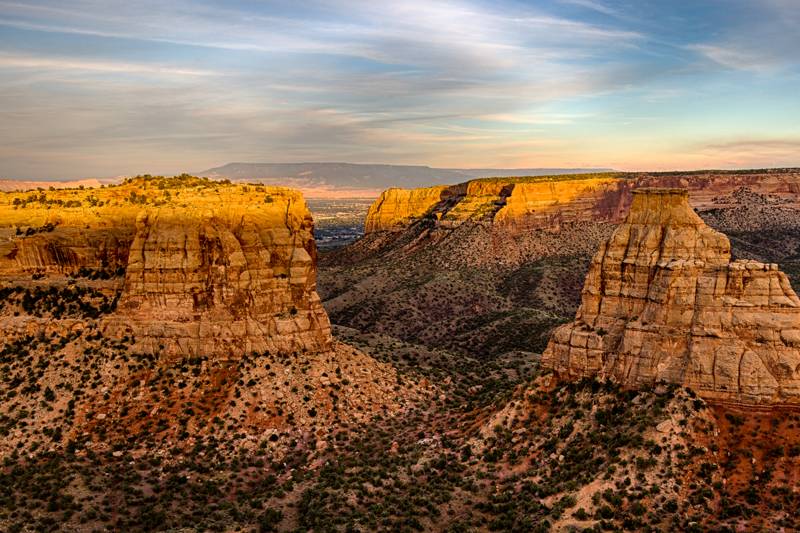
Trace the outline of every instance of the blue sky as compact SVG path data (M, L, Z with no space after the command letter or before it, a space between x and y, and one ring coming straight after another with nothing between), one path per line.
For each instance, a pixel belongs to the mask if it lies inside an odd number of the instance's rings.
M611 167L621 169L659 169L800 166L800 2L796 0L687 0L397 1L324 0L314 1L230 1L0 0L0 178L66 178L200 170L230 161L273 162L320 161L408 163L455 167Z

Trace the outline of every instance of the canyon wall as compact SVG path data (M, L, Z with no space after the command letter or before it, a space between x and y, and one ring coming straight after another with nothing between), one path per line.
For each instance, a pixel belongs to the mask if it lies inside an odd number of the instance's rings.
M412 221L425 215L436 205L443 200L442 196L450 190L448 186L436 186L427 188L411 189L390 188L383 192L370 208L365 221L365 231L369 233L378 231L391 230L404 227Z
M705 398L745 404L800 403L800 301L777 265L744 260L731 261L728 237L708 227L690 207L690 192L683 189L636 189L628 216L592 259L582 294L582 301L574 322L555 329L541 362L566 380L598 375L611 378L632 388L663 380L688 386Z
M227 358L253 352L319 352L331 349L330 325L316 292L316 253L311 215L300 193L286 188L237 186L200 180L178 187L172 182L156 182L140 179L115 187L0 194L0 241L0 272L8 285L43 276L64 282L101 272L106 280L104 290L120 292L116 311L104 319L104 330L109 336L134 338L139 351L170 356L203 355Z
M228 356L267 351L287 353L303 351L317 352L331 349L330 325L315 290L316 276L311 216L301 202L292 202L289 212L281 202L274 202L269 210L251 210L240 213L198 212L176 209L145 211L138 216L136 234L130 250L123 291L114 323L117 329L129 329L144 351L181 355L219 354Z
M424 218L435 220L440 227L453 227L467 221L488 223L508 231L524 231L532 229L557 229L563 222L586 221L619 223L630 208L632 190L641 187L679 187L689 190L690 203L696 210L726 206L725 201L733 192L744 188L796 207L800 206L800 171L794 170L771 171L684 173L613 173L544 177L480 179L449 187L443 186L424 189L391 189L384 192L371 208L366 218L365 233L401 230L417 220Z

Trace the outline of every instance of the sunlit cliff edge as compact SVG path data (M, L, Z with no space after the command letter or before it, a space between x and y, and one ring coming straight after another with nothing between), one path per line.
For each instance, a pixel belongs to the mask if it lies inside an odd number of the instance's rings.
M389 189L383 192L370 209L364 226L367 233L400 230L416 221L425 219L439 227L452 227L467 221L496 225L511 230L557 228L561 223L577 221L621 222L630 207L632 190L639 187L679 187L688 189L691 206L698 208L711 205L716 197L729 194L745 186L756 193L769 194L796 205L800 188L800 169L773 169L745 171L712 171L657 173L611 173L478 179L451 186L439 186L417 189Z
M288 188L232 184L184 175L176 178L136 177L117 186L0 193L0 371L13 378L0 390L10 400L0 404L0 419L8 422L0 448L0 458L38 433L52 434L45 447L60 447L67 439L93 441L100 448L119 438L140 445L153 440L187 444L236 429L227 438L240 440L263 434L289 436L289 432L304 431L318 440L339 423L368 420L377 414L395 412L416 395L414 384L401 384L394 369L332 338L329 319L316 292L317 259L312 217L300 192ZM36 373L35 383L20 387L20 376ZM52 409L38 404L42 395L54 399ZM17 413L31 414L25 424L15 424Z

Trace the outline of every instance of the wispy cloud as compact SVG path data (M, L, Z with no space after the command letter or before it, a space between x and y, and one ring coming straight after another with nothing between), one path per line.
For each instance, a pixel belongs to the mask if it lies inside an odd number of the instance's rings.
M779 138L755 137L749 138L745 137L711 142L692 147L690 153L694 153L696 160L711 162L704 166L715 166L723 168L738 168L793 167L799 165L798 153L800 153L800 135L793 137Z
M72 58L46 57L0 53L0 69L18 69L82 71L118 74L148 74L161 76L165 75L182 76L209 76L219 74L209 70L184 68L165 65L142 64L114 61L95 61Z
M592 46L599 44L620 46L642 37L636 32L609 28L549 15L539 11L505 6L501 9L490 9L475 3L460 1L429 2L421 0L380 3L351 0L337 1L335 13L345 13L321 20L323 14L334 12L328 2L309 2L304 5L309 16L299 21L296 14L265 16L257 12L239 11L217 6L191 4L178 0L154 6L136 2L95 4L85 0L73 3L69 9L55 5L0 2L4 15L0 24L23 29L160 42L227 50L344 55L394 64L443 67L454 60L457 67L488 68L518 66L521 59L543 59L594 54Z
M687 44L687 48L722 66L733 69L752 71L766 71L778 68L795 67L800 63L800 58L797 53L800 48L800 32L796 31L800 23L800 3L794 0L765 0L749 1L733 0L732 4L743 11L742 19L730 27L723 28L709 41Z
M800 149L800 137L796 138L770 139L743 139L707 144L704 148L708 150L712 150L728 152L753 152L762 153L767 152L777 154L797 153Z
M796 33L766 39L769 25L752 16L692 25L686 22L695 13L652 0L567 0L534 2L467 0L427 1L315 0L299 3L277 2L234 3L211 0L40 0L0 2L0 169L23 178L57 172L70 176L138 171L167 172L211 166L230 160L342 159L482 166L518 164L522 165L609 166L635 145L653 155L682 125L683 110L718 73L746 69L768 76L794 60L788 50L798 48ZM790 0L730 0L733 6L755 10L785 30L795 10ZM641 23L641 13L657 12L658 25ZM700 152L713 155L709 147L694 147ZM720 31L705 31L713 22Z
M620 12L597 0L559 0L564 4L574 5L600 13L608 16L617 17L621 16Z

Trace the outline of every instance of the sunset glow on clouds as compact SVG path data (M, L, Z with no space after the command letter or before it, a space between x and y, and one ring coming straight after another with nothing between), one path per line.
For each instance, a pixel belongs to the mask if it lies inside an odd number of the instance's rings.
M656 0L575 0L475 2L321 0L309 2L105 1L0 1L0 178L67 178L148 172L167 173L198 170L232 161L333 161L407 163L454 167L610 167L622 169L726 168L800 165L800 3L793 0L731 0L671 2Z

